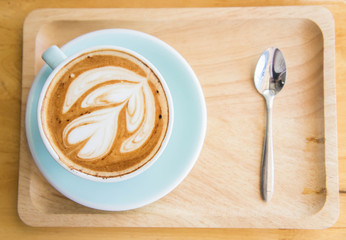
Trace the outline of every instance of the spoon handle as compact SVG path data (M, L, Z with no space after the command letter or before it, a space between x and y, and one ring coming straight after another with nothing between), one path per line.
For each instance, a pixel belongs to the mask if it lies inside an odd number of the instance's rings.
M271 200L273 194L274 188L274 165L273 152L272 129L272 116L273 100L274 96L265 97L266 101L267 108L266 131L264 143L262 160L261 169L261 193L263 200L267 202Z

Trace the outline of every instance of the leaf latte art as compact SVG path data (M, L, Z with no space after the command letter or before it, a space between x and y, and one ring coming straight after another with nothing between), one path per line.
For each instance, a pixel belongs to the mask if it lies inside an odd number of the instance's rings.
M133 151L141 146L150 136L155 124L155 101L151 90L146 79L130 71L123 68L108 66L90 70L82 74L73 81L69 87L65 99L63 112L67 112L72 105L91 88L109 81L120 80L120 82L116 81L95 89L83 99L81 106L83 108L103 106L104 108L79 117L75 119L65 127L63 134L64 144L75 144L86 140L86 143L77 155L82 159L93 159L102 157L110 151L117 133L119 114L122 108L126 108L126 127L129 132L135 132L121 144L120 152L128 152ZM112 108L108 106L118 104Z
M56 75L48 89L43 103L42 114L42 122L46 123L44 130L60 159L71 168L92 175L106 177L111 177L124 175L136 170L147 163L156 153L160 147L167 131L169 115L167 99L162 84L151 68L135 57L127 53L114 50L107 49L96 52L90 52L72 61Z

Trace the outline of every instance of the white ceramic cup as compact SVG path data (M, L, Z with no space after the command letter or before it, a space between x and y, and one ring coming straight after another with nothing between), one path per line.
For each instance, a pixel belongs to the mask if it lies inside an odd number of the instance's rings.
M53 71L52 72L47 79L41 91L38 103L37 113L38 125L39 131L43 142L46 148L52 157L54 159L65 169L75 175L89 180L101 182L116 182L125 180L133 177L141 173L150 167L161 155L167 145L172 132L174 115L173 103L169 89L163 77L153 64L141 55L131 50L122 47L108 46L97 46L82 50L68 57L57 46L53 45L44 52L42 56L43 59ZM86 174L75 169L71 169L62 162L45 134L42 126L41 115L42 104L49 86L55 75L68 63L72 60L88 52L96 51L102 49L112 49L125 52L136 57L149 66L160 80L167 97L169 112L169 118L167 131L164 139L159 149L152 159L140 168L128 174L121 176L106 178L98 177Z

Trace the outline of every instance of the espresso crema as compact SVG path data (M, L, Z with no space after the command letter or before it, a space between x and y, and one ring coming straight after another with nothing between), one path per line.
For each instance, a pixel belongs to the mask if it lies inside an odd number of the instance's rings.
M53 148L63 163L68 167L90 175L106 178L126 175L140 168L150 161L159 149L166 135L169 119L168 101L161 82L152 69L136 57L126 52L110 49L104 49L86 53L71 61L62 68L55 76L48 87L42 106L41 119L44 132Z

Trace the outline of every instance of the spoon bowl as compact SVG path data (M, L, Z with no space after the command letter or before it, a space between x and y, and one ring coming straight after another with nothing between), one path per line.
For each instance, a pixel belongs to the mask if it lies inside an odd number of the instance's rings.
M279 93L285 84L286 78L286 65L285 60L281 51L277 48L272 47L265 50L260 57L257 64L255 69L254 80L256 88L260 94L270 94L274 96Z

